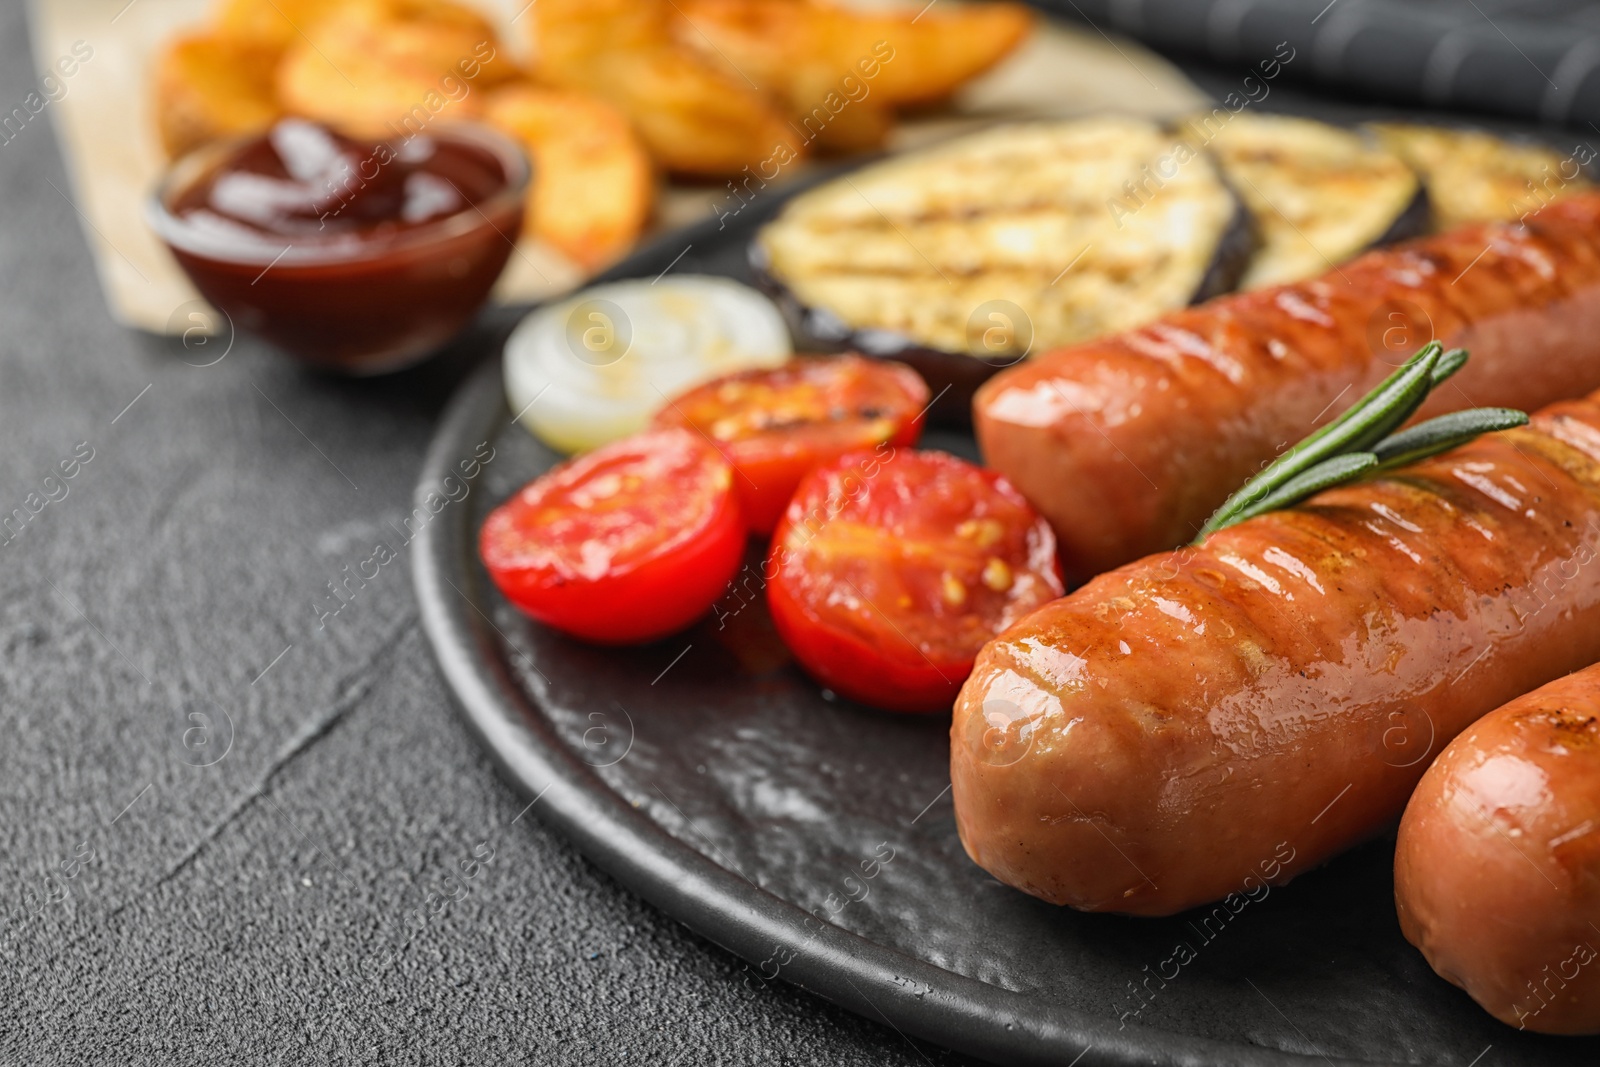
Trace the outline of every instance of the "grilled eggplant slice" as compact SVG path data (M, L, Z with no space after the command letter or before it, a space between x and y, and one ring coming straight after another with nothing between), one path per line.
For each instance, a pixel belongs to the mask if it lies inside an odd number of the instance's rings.
M933 413L959 422L969 417L971 391L994 371L1038 351L1133 327L1168 311L1230 289L1243 271L1251 248L1247 216L1210 159L1156 124L1134 119L1098 118L1092 120L1001 126L860 169L797 196L755 239L751 255L756 274L787 313L803 346L831 349L851 348L908 362L922 373L940 400Z
M1367 127L1381 143L1421 173L1432 203L1432 229L1441 231L1471 222L1516 219L1561 197L1594 187L1589 166L1596 158L1593 150L1582 144L1566 156L1547 145L1509 141L1481 131L1421 125L1379 123Z
M1250 210L1261 242L1239 286L1244 289L1293 282L1317 275L1371 247L1425 233L1429 218L1425 188L1416 173L1398 154L1368 142L1358 133L1312 120L1274 115L1234 114L1225 120L1212 116L1192 118L1182 125L1184 134L1216 156L1224 174Z

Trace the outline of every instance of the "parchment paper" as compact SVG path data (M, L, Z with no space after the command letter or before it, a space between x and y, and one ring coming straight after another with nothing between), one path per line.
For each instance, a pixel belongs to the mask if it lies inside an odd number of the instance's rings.
M30 26L39 92L26 107L31 127L46 119L56 130L68 171L68 186L57 191L75 207L93 254L109 311L120 323L159 333L179 333L190 326L197 295L144 222L144 202L166 164L151 113L149 67L167 37L207 19L209 0L30 0ZM1111 39L1088 27L1044 22L1029 42L994 71L967 86L945 111L900 123L890 147L909 147L989 122L1019 117L1066 117L1106 110L1164 117L1198 105L1205 97L1172 66L1128 39ZM584 281L576 265L536 240L524 238L497 286L494 298L503 303L532 303L568 290ZM704 219L729 195L720 185L665 187L652 226L657 231ZM476 4L496 19L508 48L526 55L527 23L523 0L480 0ZM796 166L784 178L802 177L806 168ZM27 127L15 136L39 136Z

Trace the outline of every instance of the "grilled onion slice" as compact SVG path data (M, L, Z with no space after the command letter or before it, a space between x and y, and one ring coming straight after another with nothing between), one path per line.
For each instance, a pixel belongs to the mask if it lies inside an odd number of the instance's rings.
M521 322L505 343L504 372L508 405L526 428L549 446L561 452L587 451L642 429L669 399L710 379L739 370L774 367L788 361L793 349L783 320L771 301L755 290L727 278L698 275L667 275L654 281L628 280L592 287L565 300L536 309Z

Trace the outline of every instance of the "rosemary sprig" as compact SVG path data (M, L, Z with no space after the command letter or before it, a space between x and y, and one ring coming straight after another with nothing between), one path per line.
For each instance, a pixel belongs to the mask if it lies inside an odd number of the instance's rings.
M1483 434L1523 425L1529 420L1524 412L1502 408L1479 408L1448 414L1396 433L1426 399L1430 391L1462 368L1469 358L1466 349L1443 350L1439 342L1430 342L1393 374L1330 423L1311 434L1247 482L1216 511L1197 536L1196 544L1212 533L1265 512L1288 507L1321 490L1376 471L1386 470L1443 452Z
M1367 449L1403 423L1418 408L1435 382L1433 375L1443 350L1437 342L1430 342L1393 374L1331 422L1304 439L1247 482L1223 504L1200 531L1200 538L1235 522L1294 477L1339 454Z

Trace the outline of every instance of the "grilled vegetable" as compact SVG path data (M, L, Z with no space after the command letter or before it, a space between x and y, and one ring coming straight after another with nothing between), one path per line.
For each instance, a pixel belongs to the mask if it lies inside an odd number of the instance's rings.
M746 524L757 534L770 534L786 509L801 479L812 469L850 453L882 446L911 447L919 438L929 397L927 387L913 371L900 364L851 356L794 359L778 368L743 371L708 382L668 402L656 416L655 425L694 428L714 444L734 466Z
M1037 512L1000 476L942 452L896 449L885 442L872 451L849 454L815 469L802 480L774 535L768 565L768 603L775 628L809 674L840 695L884 709L909 712L946 711L971 669L975 655L991 638L1063 592L1052 533Z
M556 450L570 452L591 449L642 429L671 397L718 376L750 368L771 368L787 361L791 353L790 340L778 310L758 292L726 278L676 274L655 281L631 280L593 287L562 302L546 305L529 314L506 341L504 367L508 403L529 431Z
M1443 230L1470 222L1515 219L1553 200L1594 186L1585 169L1594 159L1594 151L1582 144L1568 157L1544 145L1517 143L1477 131L1408 124L1375 124L1368 127L1385 147L1401 156L1422 175L1431 201L1434 229Z
M636 435L562 464L529 483L489 515L480 531L480 555L493 582L513 604L541 622L586 640L604 644L633 644L654 640L681 629L709 610L737 569L743 554L745 529L729 463L699 435L684 428L667 428Z
M1427 196L1416 173L1396 154L1368 143L1356 133L1311 120L1281 116L1238 114L1219 126L1208 126L1209 118L1190 119L1182 129L1216 156L1225 176L1248 206L1261 242L1240 284L1247 289L1311 278L1373 246L1422 234L1428 227Z
M1207 157L1150 122L1100 117L1092 120L1004 126L852 172L797 197L759 234L751 253L758 276L776 293L800 336L819 347L850 348L903 360L923 373L936 397L950 387L937 414L965 413L972 389L995 370L1035 352L1144 323L1160 314L1229 289L1242 271L1249 242L1242 209Z

